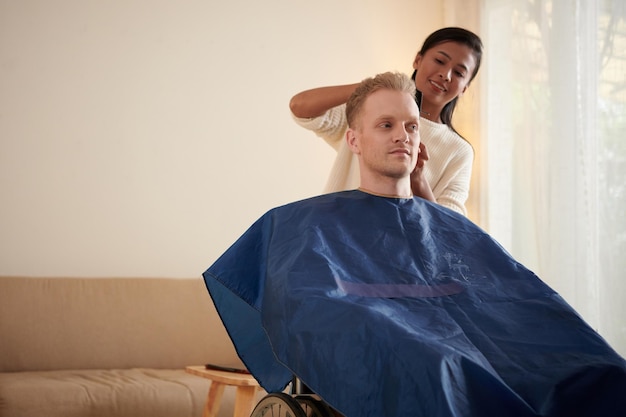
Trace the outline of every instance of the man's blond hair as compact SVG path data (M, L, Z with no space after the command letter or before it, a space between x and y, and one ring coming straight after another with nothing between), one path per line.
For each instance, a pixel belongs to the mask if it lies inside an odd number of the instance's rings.
M370 95L379 90L388 90L405 92L414 97L416 92L415 82L406 75L396 72L385 72L363 80L350 97L347 102L346 109L346 115L349 128L354 128L358 121L364 102Z

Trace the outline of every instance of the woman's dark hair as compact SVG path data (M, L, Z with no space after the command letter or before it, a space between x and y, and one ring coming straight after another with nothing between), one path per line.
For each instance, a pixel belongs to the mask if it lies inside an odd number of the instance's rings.
M439 44L450 41L466 45L472 49L476 63L475 67L468 84L474 79L480 67L483 49L483 45L480 37L468 30L458 27L447 27L438 30L430 34L425 40L418 54L424 56L427 51ZM455 132L460 135L454 128L451 121L453 113L457 103L458 97L456 97L442 108L440 117L443 123L447 125ZM414 71L412 77L414 81L417 71Z

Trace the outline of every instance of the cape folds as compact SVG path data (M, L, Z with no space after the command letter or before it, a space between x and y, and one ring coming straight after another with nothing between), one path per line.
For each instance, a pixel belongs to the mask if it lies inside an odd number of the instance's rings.
M278 207L264 214L203 274L209 292L242 361L267 391L281 391L295 376L346 417L382 416L467 417L521 417L534 416L623 417L626 409L626 362L552 289L510 256L494 239L463 216L420 199L399 199L379 197L355 190L324 195Z

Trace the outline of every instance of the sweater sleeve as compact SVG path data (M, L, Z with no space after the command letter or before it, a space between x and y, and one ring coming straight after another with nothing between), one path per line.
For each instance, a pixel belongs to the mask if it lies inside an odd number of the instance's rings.
M420 124L420 135L428 150L430 158L425 165L425 174L438 204L453 210L467 216L465 205L468 197L474 154L473 149L470 144L445 125L436 123L421 119Z
M473 161L473 150L469 146L469 152L460 153L450 160L447 170L442 178L442 183L446 185L436 194L436 199L439 204L467 216L467 211L465 204L469 195L469 190Z
M320 116L313 118L298 118L292 114L294 121L303 128L310 130L325 141L337 151L339 151L340 146L344 139L345 133L347 129L347 120L345 114L345 103L330 109Z

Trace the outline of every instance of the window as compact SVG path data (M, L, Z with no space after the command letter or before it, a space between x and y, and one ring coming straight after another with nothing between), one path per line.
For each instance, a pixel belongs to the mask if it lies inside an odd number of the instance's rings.
M485 46L485 59L483 73L485 121L481 188L484 195L480 223L519 260L564 297L622 355L626 355L626 3L621 0L484 0L481 33Z

